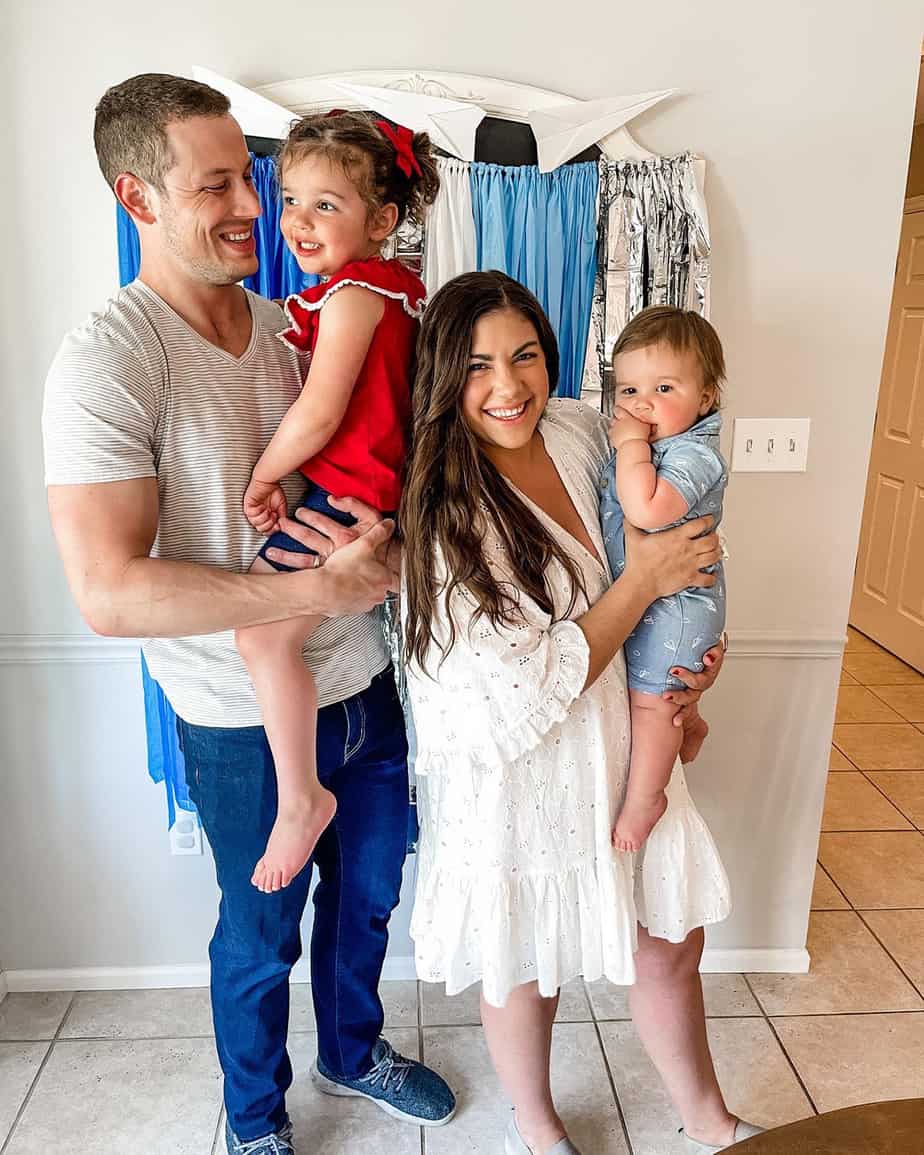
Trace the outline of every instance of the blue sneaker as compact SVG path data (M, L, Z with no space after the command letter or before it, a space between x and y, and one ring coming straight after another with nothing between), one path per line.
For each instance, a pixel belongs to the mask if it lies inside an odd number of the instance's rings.
M388 1114L405 1122L423 1126L440 1126L449 1122L456 1110L455 1097L445 1081L436 1073L420 1063L397 1054L385 1039L379 1038L373 1049L373 1066L366 1076L355 1079L342 1079L325 1070L318 1057L310 1072L315 1086L323 1093L338 1096L362 1096L373 1102Z
M242 1141L233 1132L230 1125L226 1120L226 1143L228 1155L295 1155L295 1148L293 1144L293 1131L291 1123L287 1123L279 1132L251 1141Z

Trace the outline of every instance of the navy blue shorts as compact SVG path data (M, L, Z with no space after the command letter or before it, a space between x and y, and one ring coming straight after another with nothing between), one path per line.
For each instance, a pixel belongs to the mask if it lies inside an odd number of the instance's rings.
M337 509L329 504L328 499L331 495L324 488L307 479L305 492L301 500L290 515L294 520L297 508L305 508L323 514L343 526L352 526L357 520L353 515ZM295 572L295 568L273 560L266 556L267 549L274 548L302 554L316 555L317 551L313 550L281 531L276 530L265 542L258 555L277 571L284 572ZM384 517L394 517L394 513L385 513Z

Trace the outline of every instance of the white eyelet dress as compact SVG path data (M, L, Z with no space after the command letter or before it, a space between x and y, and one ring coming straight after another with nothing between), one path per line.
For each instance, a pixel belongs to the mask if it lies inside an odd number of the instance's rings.
M421 831L416 899L411 928L420 979L444 983L450 995L481 979L487 1001L501 1007L514 987L537 979L541 995L550 996L574 976L632 984L638 921L656 936L678 943L694 928L725 919L730 909L728 882L712 837L690 798L679 761L668 788L669 807L638 856L621 854L611 847L611 830L626 786L629 751L629 709L622 653L584 693L590 652L581 629L571 620L554 620L523 594L518 595L522 621L495 629L485 617L474 621L475 601L461 586L450 602L457 640L441 666L439 648L431 648L424 671L411 662L406 673L418 744L416 767ZM552 398L539 427L543 440L604 564L524 497L582 572L588 599L580 594L568 617L577 619L611 584L598 518L600 473L610 454L604 417L581 402ZM570 597L567 575L555 561L549 571L558 619L566 613ZM511 581L506 553L492 530L483 544L500 581ZM433 628L438 639L449 635L445 599Z

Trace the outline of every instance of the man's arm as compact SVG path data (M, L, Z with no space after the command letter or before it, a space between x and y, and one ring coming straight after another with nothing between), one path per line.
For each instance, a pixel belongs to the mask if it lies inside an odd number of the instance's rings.
M182 637L256 625L302 615L328 616L368 611L398 586L396 575L384 560L394 527L392 522L378 522L330 557L322 568L293 574L238 574L205 565L149 557L158 526L158 492L155 478L102 483L49 486L48 496L52 525L72 593L84 618L95 632L115 637Z

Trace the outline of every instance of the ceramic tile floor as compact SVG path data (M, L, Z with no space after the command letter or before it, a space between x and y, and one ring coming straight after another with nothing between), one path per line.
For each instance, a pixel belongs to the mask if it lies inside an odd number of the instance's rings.
M719 1073L732 1110L765 1125L779 1125L811 1113L878 1099L924 1095L924 679L851 629L845 655L810 928L810 975L705 975L704 981L710 1037ZM0 1005L0 1155L223 1155L220 1089L206 990L10 994ZM293 987L291 1052L296 1075L289 1107L307 1155L498 1155L506 1113L479 1030L476 990L448 1000L439 989L407 981L383 984L389 1038L405 1053L423 1057L448 1077L460 1097L460 1110L450 1127L423 1132L398 1124L365 1102L324 1098L313 1090L307 1074L315 1049L308 987ZM679 1155L676 1118L631 1028L624 991L607 985L576 982L563 993L556 1034L553 1077L563 1115L584 1155Z

